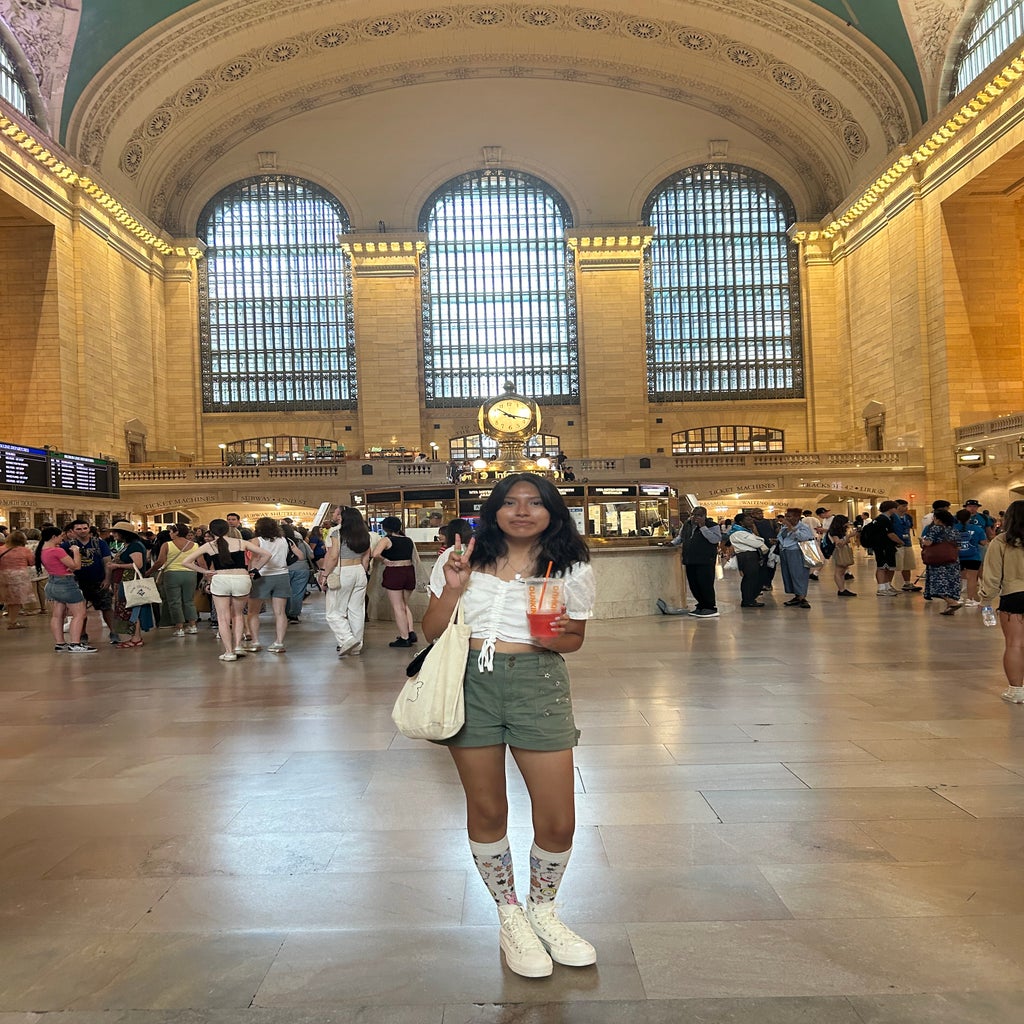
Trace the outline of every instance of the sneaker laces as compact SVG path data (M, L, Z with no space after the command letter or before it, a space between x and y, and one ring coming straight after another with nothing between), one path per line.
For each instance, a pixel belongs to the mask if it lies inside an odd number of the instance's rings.
M546 938L558 942L580 942L580 937L574 932L558 917L554 903L546 903L544 904L531 904L531 915L538 926L544 929Z
M516 946L517 952L538 948L540 944L539 940L530 924L522 907L518 905L509 905L513 908L508 912L501 914L501 924L502 930L511 942Z

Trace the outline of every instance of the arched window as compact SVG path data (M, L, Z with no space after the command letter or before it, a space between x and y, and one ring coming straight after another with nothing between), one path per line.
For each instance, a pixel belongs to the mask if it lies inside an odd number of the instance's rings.
M214 197L200 215L197 234L208 246L200 280L203 411L298 411L354 408L357 401L350 267L337 242L338 235L349 230L349 215L334 197L310 181L286 176L261 176L234 183Z
M429 237L423 264L423 329L425 396L427 407L472 406L501 393L503 382L513 380L518 390L542 403L576 403L580 399L572 258L563 236L572 221L567 203L545 183L513 170L485 170L468 173L443 185L424 205L419 226Z
M37 120L29 92L10 47L5 44L2 29L0 29L0 97L20 112L34 121Z
M644 223L657 229L645 258L647 304L648 390L650 401L761 399L803 397L803 389L797 247L788 241L787 230L795 221L795 211L787 195L774 181L750 169L726 164L710 164L685 169L662 182L644 204Z
M672 436L672 455L742 453L784 452L784 434L783 430L762 426L740 425L716 425L675 432Z
M963 90L1010 46L1018 43L1024 34L1024 0L991 0L980 11L964 41L955 66L951 91L951 98Z

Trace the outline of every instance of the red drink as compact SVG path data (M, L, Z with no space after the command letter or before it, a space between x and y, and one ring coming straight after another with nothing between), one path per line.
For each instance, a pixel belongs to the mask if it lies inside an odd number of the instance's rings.
M527 615L529 625L530 635L534 637L551 637L559 635L553 628L555 622L562 614L560 610L555 611L533 612Z

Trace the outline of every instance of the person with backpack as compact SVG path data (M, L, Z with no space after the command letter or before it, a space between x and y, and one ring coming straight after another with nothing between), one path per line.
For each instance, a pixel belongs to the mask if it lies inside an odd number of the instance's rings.
M903 541L895 531L895 526L891 517L897 507L897 502L887 499L880 504L878 516L864 525L861 531L861 544L873 551L876 565L877 596L898 596L899 592L892 584L896 569L896 550L903 545Z

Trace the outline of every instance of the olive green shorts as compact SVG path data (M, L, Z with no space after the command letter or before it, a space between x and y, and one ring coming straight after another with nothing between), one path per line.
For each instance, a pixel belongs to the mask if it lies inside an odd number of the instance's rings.
M481 671L478 666L479 651L470 649L464 684L466 721L462 729L452 737L438 742L448 746L480 747L504 744L525 750L550 751L569 749L576 745L580 734L574 723L568 674L562 655L549 651L525 654L493 654L493 672Z

